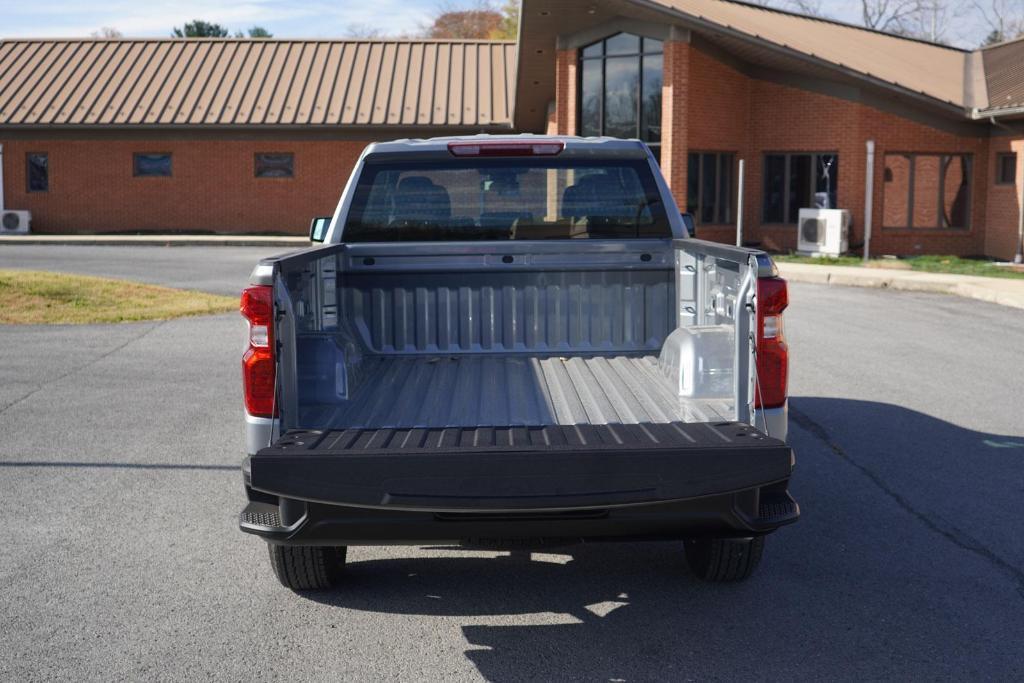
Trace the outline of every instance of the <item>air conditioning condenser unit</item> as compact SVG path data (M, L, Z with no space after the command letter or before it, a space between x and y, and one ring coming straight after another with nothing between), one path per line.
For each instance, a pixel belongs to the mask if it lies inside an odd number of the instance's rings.
M822 256L837 256L849 250L849 231L851 219L849 211L844 209L822 209L804 208L799 210L798 221L798 252L805 255Z
M24 235L30 233L31 212L24 210L0 210L0 235Z

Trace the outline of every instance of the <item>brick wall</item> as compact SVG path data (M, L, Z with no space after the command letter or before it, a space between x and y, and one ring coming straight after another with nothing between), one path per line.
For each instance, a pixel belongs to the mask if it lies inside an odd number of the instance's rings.
M851 210L853 221L851 244L863 243L866 140L875 139L872 252L893 254L946 253L965 255L1006 252L1006 228L998 228L999 237L986 238L985 224L991 219L1006 225L1005 208L988 209L992 161L985 129L979 127L979 137L959 135L855 101L765 80L752 79L716 55L688 42L665 42L662 167L681 209L686 207L687 154L691 151L732 152L746 160L744 214L745 238L771 249L783 250L796 248L796 225L763 223L764 155L771 152L834 152L839 154L838 206ZM885 213L906 215L905 195L893 188L886 202L884 167L887 152L946 154L969 154L973 158L969 229L883 228ZM556 125L551 129L563 134L575 134L576 82L574 78L559 77L556 98ZM698 232L704 238L730 242L735 239L734 225L703 225ZM915 208L922 221L937 223L937 198L935 205ZM576 51L563 51L557 60L559 73L568 73ZM920 186L917 191L937 197L939 189ZM997 208L1007 190L993 190ZM904 207L892 205L896 196L903 197ZM1012 235L1015 245L1015 222Z
M556 96L555 119L555 131L559 134L576 134L578 105L577 94L578 51L574 49L556 51Z
M6 208L32 210L34 232L53 233L208 231L226 233L279 233L306 234L311 217L333 213L337 200L358 156L367 143L353 141L269 139L249 140L199 139L86 139L3 140L5 201ZM290 152L294 154L294 178L254 178L254 155L258 152ZM172 177L132 177L134 152L172 152ZM46 152L49 156L49 192L28 194L26 190L26 152Z
M661 165L674 196L681 210L686 211L687 162L689 119L689 109L687 105L687 94L689 90L690 66L689 60L690 52L688 43L677 41L664 42L663 68L662 134Z
M872 252L908 255L926 253L977 255L985 252L986 203L991 180L988 170L989 138L960 136L863 105L858 105L862 139L874 138L876 142L876 161L874 171L874 209ZM935 229L886 227L883 221L886 202L904 198L903 188L892 188L887 198L885 184L885 155L898 152L907 152L923 154L970 154L972 161L970 193L970 227L966 229ZM926 210L918 206L917 196L935 197L939 189L918 180L915 184L915 216L928 223L936 223L936 215L925 215ZM864 165L862 160L859 166L860 195L863 195ZM861 200L860 213L864 210ZM858 242L862 233L858 230Z
M1020 164L1024 154L1024 141L1014 140L1008 137L991 137L987 169L989 189L986 216L985 245L985 253L1004 259L1011 259L1016 252L1018 237L1019 198L1020 186L1023 181ZM1016 184L1003 185L996 184L997 154L1017 151L1018 155L1017 161L1018 165Z

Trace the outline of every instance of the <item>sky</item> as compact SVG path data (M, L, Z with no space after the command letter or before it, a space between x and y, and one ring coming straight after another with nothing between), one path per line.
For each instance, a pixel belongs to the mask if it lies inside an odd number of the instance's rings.
M353 26L381 28L391 35L411 34L422 28L439 7L465 7L475 5L474 0L93 0L0 0L0 37L84 37L104 26L114 27L127 37L161 37L170 35L172 28L197 18L222 24L233 33L259 24L281 38L330 38L342 36ZM964 47L975 47L987 33L975 9L956 19L948 41ZM820 6L831 17L852 23L859 23L860 2L853 0L820 0ZM785 6L785 0L760 0L766 4ZM966 0L961 5L968 7Z
M351 26L379 27L391 34L413 33L421 27L442 3L434 0L81 0L0 0L0 37L84 37L104 26L114 27L127 37L162 37L170 35L173 27L196 18L222 24L233 33L257 25L264 27L277 37L288 38L339 37ZM457 0L443 4L457 6L471 4L470 0Z

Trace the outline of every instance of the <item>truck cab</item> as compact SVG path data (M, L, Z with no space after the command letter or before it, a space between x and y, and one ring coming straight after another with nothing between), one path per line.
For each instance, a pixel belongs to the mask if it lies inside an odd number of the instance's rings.
M786 443L788 350L782 333L787 287L764 252L692 239L653 157L640 141L541 136L475 136L378 143L365 149L317 246L260 262L240 306L251 331L243 360L248 452L242 471L248 499L239 526L267 541L273 569L284 585L297 590L324 588L341 579L347 545L455 543L498 547L635 539L681 542L694 574L709 581L747 578L760 561L765 535L797 519L800 510L787 489L795 458Z

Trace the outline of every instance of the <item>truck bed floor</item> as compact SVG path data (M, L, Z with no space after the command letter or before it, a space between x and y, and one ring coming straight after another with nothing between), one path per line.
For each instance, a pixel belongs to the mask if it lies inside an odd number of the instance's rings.
M475 426L614 424L731 421L733 413L731 400L699 400L678 397L653 357L545 357L481 355L417 357L377 356L364 359L357 386L350 399L339 405L303 406L300 423L309 428L387 428Z

